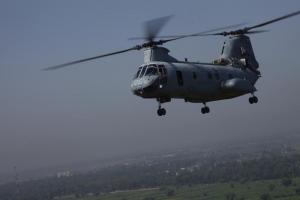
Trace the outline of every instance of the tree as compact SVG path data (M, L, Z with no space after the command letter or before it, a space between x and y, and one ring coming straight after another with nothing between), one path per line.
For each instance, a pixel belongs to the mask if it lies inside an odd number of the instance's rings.
M234 193L230 193L226 194L226 200L236 200L236 194Z
M169 189L167 192L167 196L170 197L175 195L175 191L173 189Z
M292 183L292 179L290 178L283 178L281 181L282 185L286 186L287 187L291 185Z
M153 197L146 197L142 200L155 200L155 198Z
M275 189L275 185L273 184L271 184L268 186L270 191L273 191Z
M270 194L266 193L267 194L262 194L260 197L261 200L272 200L272 196L271 198Z

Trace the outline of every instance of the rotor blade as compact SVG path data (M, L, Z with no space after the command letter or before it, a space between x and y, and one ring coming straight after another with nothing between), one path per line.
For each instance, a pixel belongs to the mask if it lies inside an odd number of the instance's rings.
M254 30L252 31L248 31L247 34L255 34L262 33L269 32L269 30Z
M300 14L300 10L280 17L279 17L256 25L250 27L246 27L245 30L249 31L249 30L260 27L273 23L278 21L292 17Z
M167 16L151 20L144 22L143 25L144 33L145 37L148 41L152 41L158 34L161 30L171 18L172 16L173 15L168 15L170 16Z
M208 35L220 35L224 36L231 35L238 35L252 33L259 33L257 32L250 31L250 30L264 26L265 26L272 23L285 19L295 16L300 14L300 11L298 11L296 12L290 13L290 14L267 21L253 26L242 28L243 29L234 30L227 32L222 32L210 34Z
M201 36L205 34L217 31L223 30L236 28L242 26L246 24L247 23L238 23L240 24L235 24L223 27L216 28L200 32L194 34L180 35L176 35L162 36L158 36L155 38L162 38L160 39L169 38L169 39L176 38L183 38L188 37ZM133 37L129 38L129 40L135 40L148 39L145 37Z
M88 61L96 59L105 57L113 55L119 54L130 51L134 50L138 50L142 48L140 46L136 46L128 49L123 50L110 53L104 54L97 56L92 57L78 60L62 64L49 67L45 68L46 69L42 69L47 71L49 70L53 70L61 68L72 65Z
M229 35L233 33L233 34L237 34L237 32L235 31L232 31L228 32L223 32L215 33L200 35L203 36L220 36L218 35L224 36ZM255 30L257 31L253 30L255 31L247 31L246 34L255 34L260 33L269 32L269 30Z
M197 33L193 34L185 35L178 36L174 38L163 40L158 41L162 44L173 41L185 38L192 37L197 37L210 35L212 34L208 34L215 31L224 30L222 29L227 29L240 26L246 24L244 23L239 23L241 24L236 24L228 26L217 28L205 31L204 31Z
M192 34L182 35L178 35L162 36L156 37L159 38L179 38L190 37L201 36L209 33L218 31L223 30L236 28L242 26L246 24L247 23L238 23L240 24L235 24L227 26L216 28L200 32Z

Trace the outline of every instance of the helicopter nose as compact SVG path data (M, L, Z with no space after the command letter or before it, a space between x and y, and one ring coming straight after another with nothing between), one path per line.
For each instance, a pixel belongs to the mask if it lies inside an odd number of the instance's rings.
M159 84L158 83L158 78L141 78L143 79L139 79L133 80L133 81L131 85L131 89L134 94L140 96L146 96L152 93L157 89Z

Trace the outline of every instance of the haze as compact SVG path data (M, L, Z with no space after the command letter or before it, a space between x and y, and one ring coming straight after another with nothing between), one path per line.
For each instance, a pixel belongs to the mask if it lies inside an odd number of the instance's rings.
M156 116L157 102L153 100L145 100L131 94L129 85L137 68L143 61L143 51L132 52L49 72L41 71L43 68L64 62L131 47L140 41L128 41L129 37L142 35L141 22L170 14L176 15L163 30L160 35L187 34L243 22L253 24L292 12L300 9L300 1L281 1L263 2L258 0L246 1L181 1L177 0L159 1L149 1L133 0L124 1L108 0L96 1L64 0L41 1L35 0L20 1L12 0L1 0L0 5L0 147L0 173L12 173L14 165L20 170L31 169L87 160L92 160L140 152L149 152L162 149L229 141L258 138L263 135L299 133L300 71L300 39L300 16L276 23L264 28L270 32L251 36L252 42L263 77L257 83L259 103L255 105L249 105L247 95L236 99L209 103L211 113L203 116L200 111L202 104L185 103L181 100L175 100L163 106L168 110L165 118ZM189 60L209 62L220 54L223 37L206 37L185 39L171 43L165 46L171 50L171 54L178 59L189 58Z

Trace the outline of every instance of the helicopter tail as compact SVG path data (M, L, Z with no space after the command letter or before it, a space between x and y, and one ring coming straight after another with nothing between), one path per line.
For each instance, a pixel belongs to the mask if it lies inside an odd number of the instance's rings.
M237 61L243 63L245 66L250 68L256 70L260 67L255 57L251 42L249 37L245 35L236 35L229 37L224 43L224 45L222 49L221 59L225 60L229 60L233 62Z

